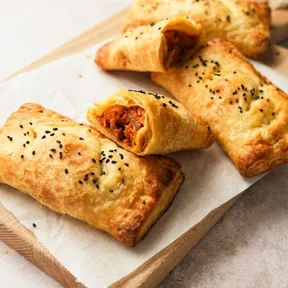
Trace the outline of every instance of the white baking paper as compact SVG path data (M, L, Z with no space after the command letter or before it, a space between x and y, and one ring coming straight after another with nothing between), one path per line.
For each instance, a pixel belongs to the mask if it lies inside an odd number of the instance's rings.
M25 195L14 189L0 184L0 201L7 208L28 228L32 230L40 242L83 284L88 287L106 287L131 272L203 219L208 213L237 195L261 178L261 176L250 179L242 178L231 162L218 145L214 144L211 148L205 150L174 153L171 156L180 162L186 175L186 179L170 208L139 244L133 248L127 247L110 236L68 216L58 214L41 205L29 196ZM115 72L111 73L105 73L99 70L93 62L94 54L97 46L82 53L68 57L44 66L32 72L20 75L13 79L0 85L1 106L0 111L0 125L2 126L8 116L22 104L26 102L36 102L79 121L87 122L85 118L87 108L95 101L100 101L119 88L140 89L161 93L166 93L150 81L148 74ZM282 89L288 93L287 85L288 79L264 65L255 63L258 69ZM32 227L32 223L37 223L37 228Z

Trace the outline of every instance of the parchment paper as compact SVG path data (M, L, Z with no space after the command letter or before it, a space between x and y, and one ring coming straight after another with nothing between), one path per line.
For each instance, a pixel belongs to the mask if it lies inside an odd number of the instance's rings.
M68 216L58 214L41 205L29 196L5 185L0 185L0 201L8 209L27 227L32 230L40 242L82 283L88 287L106 287L131 272L204 218L208 213L239 194L262 177L260 176L249 179L242 178L232 163L216 143L211 148L201 151L178 152L170 155L182 164L182 168L186 175L186 179L170 208L139 244L133 248L126 247L110 236ZM0 111L0 125L2 126L10 114L25 102L35 102L82 122L86 122L86 109L95 101L103 100L118 88L141 89L161 93L168 94L150 81L148 74L115 72L111 73L105 73L99 70L93 62L94 53L98 47L94 47L86 51L46 65L32 72L20 75L13 79L0 85L1 106ZM287 78L260 63L255 63L258 69L277 85L287 93ZM36 223L37 227L33 228L32 223Z

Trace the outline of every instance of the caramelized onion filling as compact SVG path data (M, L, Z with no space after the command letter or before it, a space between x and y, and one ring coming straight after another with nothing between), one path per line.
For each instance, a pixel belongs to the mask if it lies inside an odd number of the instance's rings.
M164 32L164 34L167 42L168 50L166 56L165 54L164 64L166 68L176 65L181 59L184 54L195 46L197 42L197 36L189 36L181 32L173 30L168 30Z
M135 145L135 141L137 133L144 125L145 113L144 109L138 106L131 106L127 107L119 105L113 105L110 109L105 111L102 115L98 117L99 122L104 128L109 129L112 134L120 141L127 145L131 146Z

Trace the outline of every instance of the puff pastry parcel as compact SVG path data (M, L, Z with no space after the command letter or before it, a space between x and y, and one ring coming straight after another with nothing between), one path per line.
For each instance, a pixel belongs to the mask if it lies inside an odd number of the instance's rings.
M132 246L139 241L164 212L170 204L178 189L183 179L179 164L169 158L162 156L155 156L139 157L120 148L89 126L77 123L52 111L35 104L26 104L10 116L3 128L0 135L0 182L10 185L30 195L53 210L85 221L92 226L105 231L116 237L120 241Z
M120 91L108 99L103 103L96 104L88 110L88 119L93 127L125 149L140 155L157 154L162 154L186 149L205 148L209 147L213 141L212 135L205 123L190 115L190 114L182 104L167 97L161 95L150 93L146 93L142 90L138 91L128 90L130 91Z
M100 48L96 55L95 61L103 70L124 70L156 72L163 72L169 67L174 65L197 45L199 41L199 36L201 32L201 26L190 20L185 17L176 17L164 20L154 24L145 25L129 29L117 39Z
M144 24L156 22L163 18L179 15L184 15L189 17L202 25L203 29L203 39L205 42L220 37L224 37L236 46L241 52L250 57L259 58L267 48L269 43L270 33L269 29L270 25L270 10L268 1L228 0L136 0L132 6L129 16L129 21L126 27L133 27Z
M165 74L155 73L151 76L153 80L164 87L169 91L192 112L208 123L215 137L229 155L243 176L252 176L269 170L288 161L288 100L287 95L254 69L253 65L226 40L217 39L198 51L193 58Z

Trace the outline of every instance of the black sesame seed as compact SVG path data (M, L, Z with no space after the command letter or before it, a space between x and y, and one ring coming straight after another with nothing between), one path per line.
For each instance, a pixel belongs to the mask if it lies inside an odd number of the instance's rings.
M90 175L92 175L92 176L96 174L93 172L91 172Z
M41 139L45 139L46 138L45 134L44 137L43 135Z
M32 153L33 157L36 153L34 150Z
M59 144L61 144L61 141L59 140L55 141Z
M26 147L26 144L24 142L23 147Z
M114 160L110 162L113 164L116 164L118 162Z
M275 112L273 112L272 115L273 117L275 114Z
M57 131L59 129L57 128L53 128L53 131ZM82 125L83 125L83 124L82 123Z
M119 167L118 170L119 172L121 169L121 167Z
M95 163L96 163L96 159L92 158L92 162Z
M166 103L162 103L162 106L165 107L168 105Z
M109 150L110 153L111 151L111 153L115 151L113 150ZM103 153L105 152L103 151L102 151ZM101 152L101 154L102 154L102 153Z
M93 179L93 184L96 184L97 182L97 180L95 179Z
M233 74L236 74L238 72L234 71L233 70Z
M84 183L80 180L77 182L82 185Z
M59 148L62 149L63 147L63 145L61 144L59 144Z
M20 125L20 128L23 129L24 128L23 125Z
M108 191L112 193L114 191L111 189Z
M97 184L96 183L96 188L99 189L99 185Z
M32 126L34 124L31 122L28 123Z
M108 158L112 158L113 156L114 155L109 155Z
M61 134L64 136L67 134L63 133Z
M260 112L264 112L263 109L259 109Z
M59 158L62 159L63 157L62 152L59 152Z
M105 163L109 163L110 161L110 159L107 159Z
M56 152L56 149L55 150L54 148L49 150L54 153Z
M106 172L105 171L101 171L101 175L106 175Z
M21 155L22 160L24 157L24 155Z
M30 141L26 141L26 144L30 144Z
M53 158L52 154L49 154L49 157L52 158Z
M84 140L84 138L80 137L79 136L79 140Z
M125 166L129 167L129 164L128 163L124 163Z
M35 223L32 224L35 229L37 227Z
M67 168L65 170L65 174L68 174L69 172Z
M54 133L50 134L50 136L52 137L56 134Z
M44 132L47 134L50 134L52 132L48 130Z

